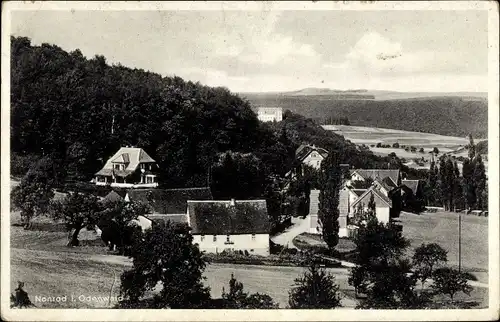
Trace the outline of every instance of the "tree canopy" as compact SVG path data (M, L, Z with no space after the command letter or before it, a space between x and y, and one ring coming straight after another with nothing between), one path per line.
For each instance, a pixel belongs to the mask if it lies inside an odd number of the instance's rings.
M25 37L11 37L11 147L16 160L23 162L16 156L49 155L63 163L70 179L89 180L103 165L106 160L122 146L131 145L143 148L158 162L160 171L159 182L168 187L206 186L212 165L217 162L219 153L230 151L237 153L253 153L262 163L262 173L281 176L289 171L294 160L295 149L304 142L315 144L341 156L343 162L348 162L357 167L373 167L386 161L367 151L360 151L343 137L322 129L316 122L286 111L283 121L276 124L267 124L259 122L248 101L221 87L214 88L184 80L176 76L164 76L145 70L125 67L119 64L109 65L104 57L99 55L88 59L78 49L68 53L57 46L44 43L39 46L32 45L30 39ZM23 167L15 166L16 171Z

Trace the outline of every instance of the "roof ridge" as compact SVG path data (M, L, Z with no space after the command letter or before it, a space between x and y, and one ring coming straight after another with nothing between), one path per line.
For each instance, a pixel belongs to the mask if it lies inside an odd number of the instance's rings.
M186 202L197 203L230 203L233 201L231 200L189 200ZM251 200L234 200L235 203L241 203L260 202L266 202L266 200L264 199L255 199Z

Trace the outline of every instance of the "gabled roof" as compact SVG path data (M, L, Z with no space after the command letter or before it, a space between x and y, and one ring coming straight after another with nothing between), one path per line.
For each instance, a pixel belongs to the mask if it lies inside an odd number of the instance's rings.
M368 189L348 189L357 195L358 197L364 194L367 190Z
M412 190L413 194L416 195L418 190L419 182L419 180L402 180L402 185L406 186L407 187Z
M108 160L104 166L96 175L103 175L110 176L113 172L113 163L124 163L127 165L124 171L115 171L115 175L122 176L126 176L134 172L137 168L140 163L155 163L156 161L152 158L141 148L122 147L110 158Z
M400 176L400 170L396 169L352 169L354 170L350 170L351 175L355 173L356 173L363 178L366 179L370 178L370 179L374 180L378 178L382 180L388 177L392 182L391 184L395 186L394 187L398 185L398 180Z
M232 206L231 201L194 201L190 200L188 203L188 215L193 234L215 235L246 234L268 234L270 230L270 224L267 212L266 200L236 200Z
M144 216L156 223L160 224L165 225L167 221L169 221L173 223L180 224L186 223L187 225L187 215L185 214L171 215L152 214L150 215Z
M353 202L351 206L353 207L357 205L358 203L363 201L364 204L367 205L372 194L374 195L375 202L376 204L380 201L389 207L392 207L392 201L382 193L379 189L374 186L373 186L368 189L357 199Z
M375 179L374 182L375 183L382 187L388 192L396 188L396 186L389 177L386 177L382 179L378 178Z
M210 188L182 188L180 189L132 189L128 191L128 197L130 201L140 201L150 206L153 214L161 214L165 215L176 214L185 214L187 209L187 200L211 200L213 199Z
M296 158L301 161L303 161L308 155L314 151L318 152L325 159L328 155L328 151L324 149L319 147L302 144L296 150Z

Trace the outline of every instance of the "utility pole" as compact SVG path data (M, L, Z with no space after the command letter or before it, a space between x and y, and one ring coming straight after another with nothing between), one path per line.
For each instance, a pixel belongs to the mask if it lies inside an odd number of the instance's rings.
M461 214L459 211L458 215L459 233L459 237L458 235L459 240L458 241L458 256L459 272L461 272Z

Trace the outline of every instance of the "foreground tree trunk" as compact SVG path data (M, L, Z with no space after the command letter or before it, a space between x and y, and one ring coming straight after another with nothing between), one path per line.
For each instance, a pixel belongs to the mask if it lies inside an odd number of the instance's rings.
M79 233L84 226L82 225L76 225L72 234L70 230L70 234L67 246L70 247L75 246L79 246L79 242L78 237Z

